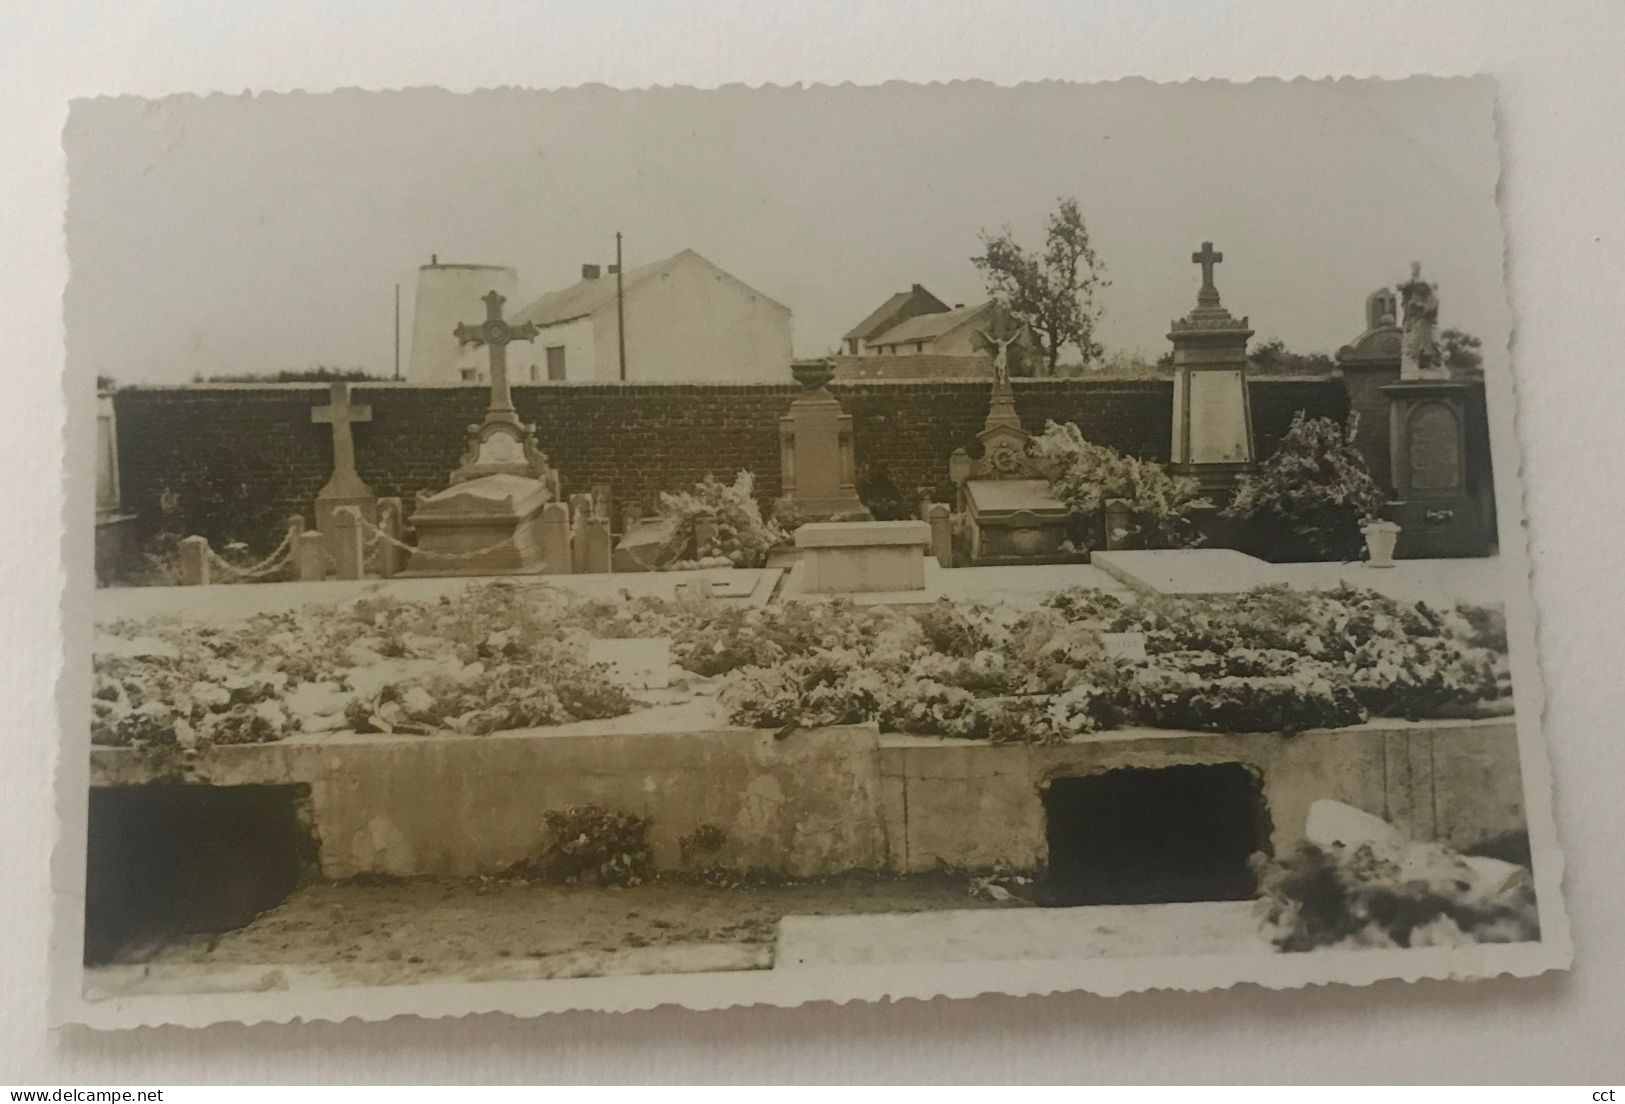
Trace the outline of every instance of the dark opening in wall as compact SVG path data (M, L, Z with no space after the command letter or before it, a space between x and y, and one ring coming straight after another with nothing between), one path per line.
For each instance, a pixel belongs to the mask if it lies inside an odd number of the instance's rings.
M89 806L84 957L87 965L111 961L125 946L156 944L171 935L188 932L221 932L240 927L285 898L314 861L314 842L304 811L308 804L308 785L223 786L156 784L91 789Z
M1087 776L1054 779L1044 793L1049 857L1042 902L1053 905L1116 904L1247 899L1258 889L1248 860L1252 854L1269 850L1270 824L1258 774L1241 764L1225 764L1117 769Z

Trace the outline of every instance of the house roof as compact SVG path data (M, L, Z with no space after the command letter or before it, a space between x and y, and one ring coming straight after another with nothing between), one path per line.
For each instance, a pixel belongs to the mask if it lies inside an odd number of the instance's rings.
M542 295L517 314L511 321L517 324L533 322L540 326L551 326L593 314L599 309L614 302L618 283L612 273L593 279L584 279L569 287ZM695 261L716 272L753 294L789 313L789 308L745 284L692 249L686 249L673 256L625 271L621 280L625 292L630 293L634 287L657 277L671 273L685 262Z
M911 313L915 314L946 311L948 306L918 283L914 285L909 290L895 293L886 299L883 303L843 336L843 340L865 340L897 323L903 315L906 308L917 301L923 309Z
M962 307L951 310L917 315L903 321L868 340L869 345L878 346L934 340L985 313L994 305L990 300L970 307Z

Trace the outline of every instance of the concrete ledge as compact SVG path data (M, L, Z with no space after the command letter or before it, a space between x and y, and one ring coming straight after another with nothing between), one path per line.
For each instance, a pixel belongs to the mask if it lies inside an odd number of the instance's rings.
M797 548L859 548L902 545L928 547L930 543L930 524L920 520L894 520L890 521L822 522L802 524L795 530L795 543Z
M1048 860L1043 792L1053 779L1120 769L1239 763L1258 775L1276 852L1299 843L1310 803L1335 798L1382 817L1413 836L1462 846L1523 825L1523 797L1514 719L1374 723L1289 736L1130 729L1093 734L1059 746L1033 746L878 733L872 725L793 730L781 739L772 730L659 728L654 715L644 731L617 731L629 718L471 737L313 734L271 744L218 746L192 752L92 748L90 774L94 786L307 784L321 871L334 879L366 873L467 875L494 873L537 851L543 811L587 803L651 818L650 845L658 869L683 870L682 839L706 824L720 829L726 844L704 862L809 877L854 870L930 871L938 866L1038 868Z

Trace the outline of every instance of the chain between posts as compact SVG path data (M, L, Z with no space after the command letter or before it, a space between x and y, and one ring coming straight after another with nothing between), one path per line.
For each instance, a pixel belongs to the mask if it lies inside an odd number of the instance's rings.
M360 526L372 538L378 541L385 542L412 555L432 560L451 561L471 560L513 545L514 537L507 537L486 547L458 553L428 551L405 543L380 528L357 513L357 519Z
M254 578L266 576L281 568L292 555L292 532L288 531L275 549L267 556L260 561L246 567L237 566L226 560L210 546L206 546L210 562L233 575L244 578Z

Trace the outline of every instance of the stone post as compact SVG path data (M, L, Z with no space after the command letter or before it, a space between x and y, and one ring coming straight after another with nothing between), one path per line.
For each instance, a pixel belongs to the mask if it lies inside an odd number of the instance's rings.
M327 547L325 535L316 530L310 530L300 534L296 539L294 554L297 576L300 581L320 581L326 578L327 570Z
M930 503L925 508L925 520L930 527L931 544L929 549L943 568L953 567L951 512L949 506L943 503Z
M191 536L179 540L179 563L180 584L187 586L210 585L210 574L209 547L207 539L201 536Z
M400 498L391 496L378 499L378 526L382 533L396 540L401 540L404 527L403 520L403 504ZM377 572L382 577L392 577L404 569L404 553L399 547L379 537L378 544Z
M363 579L365 572L365 539L361 524L360 510L354 507L346 507L334 511L332 518L333 522L332 541L334 546L335 576L342 580Z
M571 572L581 573L587 570L585 563L586 535L586 521L592 516L593 504L591 494L578 493L570 495L569 504L571 527Z
M570 574L573 569L571 530L569 507L563 502L554 501L546 504L542 509L540 522L542 554L545 572L555 574Z
M611 569L611 539L608 517L592 516L584 519L581 525L581 547L582 571L586 573L608 573Z
M594 484L591 489L592 515L613 521L614 516L612 490L609 484Z

